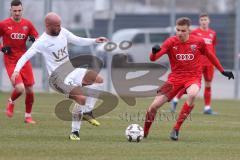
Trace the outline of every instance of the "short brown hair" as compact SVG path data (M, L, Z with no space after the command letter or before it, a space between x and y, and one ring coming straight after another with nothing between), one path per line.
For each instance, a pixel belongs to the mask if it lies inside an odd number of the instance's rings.
M22 5L22 2L19 0L12 0L11 4L11 8L13 6L17 6Z
M199 18L205 17L209 17L210 16L206 13L201 13L200 15L199 13Z
M185 25L190 26L191 24L191 19L187 17L181 17L176 20L176 25L184 26Z

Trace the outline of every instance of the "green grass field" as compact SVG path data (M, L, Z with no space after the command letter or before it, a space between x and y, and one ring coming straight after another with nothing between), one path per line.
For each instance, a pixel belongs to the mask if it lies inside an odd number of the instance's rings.
M203 115L202 110L203 103L201 99L198 100L190 119L184 124L180 133L180 139L177 143L169 140L169 133L174 123L174 118L168 111L168 103L161 108L162 117L157 117L150 134L148 138L138 143L131 143L126 140L124 133L127 126L132 123L137 123L143 126L144 112L146 108L151 102L152 99L139 99L136 107L130 107L121 101L117 108L111 112L97 119L102 123L100 127L90 126L87 122L82 125L80 136L82 141L71 141L67 138L70 132L70 122L59 120L54 113L54 106L64 97L56 94L36 94L33 112L33 116L37 123L36 125L27 125L23 123L24 117L24 98L17 100L14 117L10 119L5 116L5 104L9 94L0 93L1 110L0 115L0 160L7 160L17 159L26 160L38 160L47 159L66 160L70 159L91 160L154 160L159 159L170 160L239 160L240 156L240 101L228 100L217 100L213 101L214 110L218 112L218 115L211 116Z

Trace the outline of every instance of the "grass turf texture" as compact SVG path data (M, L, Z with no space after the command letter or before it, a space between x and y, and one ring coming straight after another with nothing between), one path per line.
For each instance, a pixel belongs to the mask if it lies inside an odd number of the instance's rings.
M10 94L0 93L1 110L0 115L0 159L5 160L22 159L27 160L58 159L105 160L154 160L159 159L170 160L201 160L205 159L218 160L238 160L240 156L240 110L239 101L231 100L217 100L213 101L214 110L220 114L212 116L202 114L203 107L203 101L198 99L190 119L187 120L180 132L180 138L178 142L169 141L169 134L174 123L175 115L168 113L169 104L167 104L160 109L162 115L157 117L152 127L151 132L148 138L143 140L139 143L129 143L126 139L124 134L127 126L132 123L137 123L143 126L146 107L151 103L152 99L138 99L137 106L133 107L129 106L121 101L116 109L98 119L101 123L101 127L96 127L92 126L86 122L82 124L80 136L82 141L70 141L68 138L70 131L70 122L60 120L55 116L54 107L63 97L56 94L36 94L33 112L33 118L37 121L37 125L24 124L24 100L22 96L16 103L14 117L10 119L6 117L4 112L7 98ZM183 101L180 101L177 112L178 111Z

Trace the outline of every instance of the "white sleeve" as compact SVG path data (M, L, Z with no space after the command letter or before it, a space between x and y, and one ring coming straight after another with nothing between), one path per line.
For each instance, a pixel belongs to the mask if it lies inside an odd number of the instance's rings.
M62 28L64 31L67 37L68 42L78 46L87 46L91 45L96 44L96 39L92 38L85 38L79 37L75 35L66 29L64 28Z
M38 51L35 47L34 49L34 45L31 45L33 46L29 48L18 61L14 70L15 73L15 71L19 72L26 62L37 53L38 53Z

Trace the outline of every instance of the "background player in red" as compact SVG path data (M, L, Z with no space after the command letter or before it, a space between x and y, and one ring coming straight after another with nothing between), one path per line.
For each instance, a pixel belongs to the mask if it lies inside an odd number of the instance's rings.
M191 34L201 37L204 41L206 45L210 52L214 55L216 55L216 48L215 50L216 44L216 32L213 30L209 28L210 20L208 14L204 13L199 15L199 24L200 24L199 28L196 29L191 32ZM207 57L203 55L201 59L202 63L202 70L205 83L204 96L204 101L205 105L203 114L215 114L212 109L211 106L211 84L213 79L214 73L214 68L213 64L209 61ZM185 90L181 90L173 100L172 102L171 109L172 112L175 112L178 101L182 96L184 94Z
M10 77L13 72L17 62L21 56L27 51L26 42L29 38L30 41L34 42L36 37L38 37L38 33L33 25L29 20L22 18L23 7L21 1L17 0L13 0L11 3L10 13L11 11L11 17L4 20L0 22L0 37L2 37L2 45L1 50L4 54L4 61L5 67L9 77ZM6 114L9 118L13 116L14 106L14 101L25 91L26 95L25 102L26 107L25 118L25 123L35 123L31 116L32 107L34 99L34 96L32 87L34 83L34 79L32 69L31 63L27 62L20 72L20 75L17 77L15 85L13 83L14 89L8 101L6 109Z
M228 71L224 71L216 56L210 53L203 40L203 39L198 37L194 35L190 35L190 19L186 17L183 17L176 20L176 35L169 38L162 44L161 49L159 45L152 47L152 52L150 57L151 61L155 61L163 55L167 54L170 60L171 72L168 77L167 81L158 91L157 95L152 103L149 107L147 111L144 126L144 137L147 137L148 133L156 114L158 109L166 102L171 100L180 90L185 89L187 93L187 99L182 108L178 116L177 121L172 130L170 137L173 140L178 140L178 136L181 125L188 116L194 107L194 102L197 95L200 89L202 73L201 55L206 55L208 58L224 76L228 77L229 79L234 78L233 73Z

